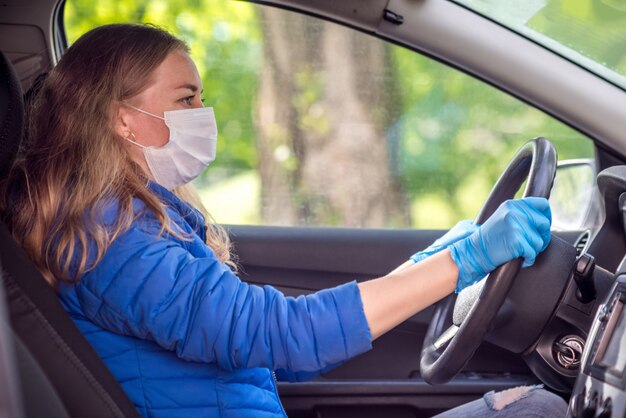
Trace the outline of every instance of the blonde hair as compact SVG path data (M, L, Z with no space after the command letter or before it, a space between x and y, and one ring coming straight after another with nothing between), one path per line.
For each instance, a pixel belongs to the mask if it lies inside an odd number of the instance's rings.
M50 71L35 101L28 135L4 184L3 216L12 234L25 250L50 284L56 285L58 280L74 282L100 262L112 242L130 227L137 216L132 201L138 197L145 205L145 210L152 211L162 226L161 233L167 231L176 234L162 202L147 186L148 182L141 168L131 158L122 139L114 129L115 110L118 104L135 96L146 88L153 72L171 52L182 50L188 52L188 47L183 42L162 29L146 25L114 24L99 27L86 33L68 49L56 67ZM178 195L196 206L205 214L207 223L207 243L221 261L234 267L230 254L231 244L225 231L214 223L191 189L187 187L176 191ZM103 210L108 205L118 205L118 217L111 223L104 223Z

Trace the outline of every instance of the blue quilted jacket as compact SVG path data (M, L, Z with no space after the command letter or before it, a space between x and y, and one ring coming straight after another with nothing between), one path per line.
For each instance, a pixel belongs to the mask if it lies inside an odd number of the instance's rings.
M133 203L136 213L142 213L129 230L113 242L101 262L75 285L62 285L59 292L62 303L82 332L94 347L144 417L284 417L271 370L282 370L310 374L342 362L371 348L371 338L363 310L359 291L355 282L297 298L286 297L274 288L249 285L243 282L225 265L219 262L204 241L203 217L200 213L158 184L150 184L151 188L167 206L169 216L191 239L185 240L169 235L159 235L160 224L138 199ZM117 204L110 204L103 212L103 222L111 223L117 215Z

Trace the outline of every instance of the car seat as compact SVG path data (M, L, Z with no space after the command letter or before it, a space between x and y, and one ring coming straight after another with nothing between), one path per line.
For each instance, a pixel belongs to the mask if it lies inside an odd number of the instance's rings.
M0 322L3 310L9 311L10 332L0 333L0 338L6 346L6 339L11 339L17 374L19 388L17 398L18 406L12 414L19 414L21 409L25 417L139 417L139 413L101 359L76 327L70 317L61 305L53 288L47 284L34 265L11 236L4 224L0 222L0 271L6 299L6 308L0 291ZM0 52L0 180L6 176L14 160L23 135L24 123L24 106L20 83L11 64L4 55ZM9 327L0 327L1 331ZM0 366L0 375L4 372Z

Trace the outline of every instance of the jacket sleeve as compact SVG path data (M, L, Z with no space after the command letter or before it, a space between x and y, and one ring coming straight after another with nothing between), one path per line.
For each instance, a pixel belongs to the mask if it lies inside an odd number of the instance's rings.
M110 246L102 261L78 282L76 291L85 315L96 324L111 331L153 341L167 350L174 350L179 357L187 360L215 363L225 369L260 367L298 371L316 371L351 358L371 348L371 337L363 309L359 290L355 282L296 298L286 297L271 286L259 287L242 282L228 267L218 261L207 247L203 256L193 256L184 241L158 235L158 224L147 228L134 225Z

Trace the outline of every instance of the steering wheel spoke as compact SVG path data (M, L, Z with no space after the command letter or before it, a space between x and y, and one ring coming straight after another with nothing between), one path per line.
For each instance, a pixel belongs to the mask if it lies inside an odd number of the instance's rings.
M457 296L454 307L452 320L454 325L461 326L466 317L469 315L475 303L477 303L487 279L489 276L488 274L486 277L462 290Z
M433 343L434 349L439 350L448 344L454 337L461 328L453 324L439 336L439 338Z

